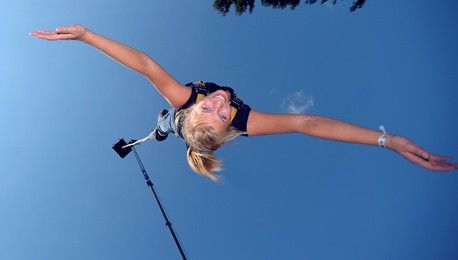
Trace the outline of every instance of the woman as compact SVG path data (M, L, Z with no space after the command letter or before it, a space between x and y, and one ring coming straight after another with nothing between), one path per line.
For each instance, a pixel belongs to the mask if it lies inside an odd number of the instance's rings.
M193 170L206 176L213 180L217 180L214 172L220 170L220 161L214 156L214 152L226 141L240 135L254 136L259 135L291 133L301 133L330 140L371 145L377 145L388 148L398 153L408 160L429 169L443 171L458 169L458 164L451 162L451 158L433 155L406 138L389 134L381 127L382 133L332 119L313 115L269 114L263 113L253 110L236 97L235 93L231 88L219 86L213 83L196 82L185 85L180 84L158 64L146 54L135 49L97 34L80 25L75 25L67 27L59 27L54 31L33 31L30 35L47 40L78 40L93 46L126 66L135 70L146 76L167 101L173 106L172 110L160 114L158 127L154 133L155 139L164 140L168 133L174 132L186 141L188 162Z

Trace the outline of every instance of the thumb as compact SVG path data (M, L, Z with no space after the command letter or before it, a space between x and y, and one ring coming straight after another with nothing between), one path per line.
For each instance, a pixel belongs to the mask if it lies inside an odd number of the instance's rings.
M74 26L66 27L60 26L55 29L56 33L62 33L60 34L64 33L71 34L75 33L76 29Z
M57 27L55 30L56 33L68 33L68 28L64 27Z

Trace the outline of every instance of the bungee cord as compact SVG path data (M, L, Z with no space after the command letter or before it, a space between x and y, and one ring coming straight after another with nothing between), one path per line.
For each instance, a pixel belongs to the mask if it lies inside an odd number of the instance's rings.
M182 259L186 260L187 258L181 245L172 226L172 224L168 217L162 204L154 188L154 185L146 171L146 170L134 146L142 142L137 141L135 140L131 140L128 145L124 140L125 139L121 139L112 147L118 154L122 158L126 157L132 150L133 152L138 164L141 170L147 185L151 190L158 205L162 215L165 221L165 223L170 233L179 252ZM141 140L147 141L148 137Z

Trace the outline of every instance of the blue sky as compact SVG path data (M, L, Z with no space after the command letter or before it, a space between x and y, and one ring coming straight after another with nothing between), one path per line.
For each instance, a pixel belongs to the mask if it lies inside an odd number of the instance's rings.
M120 136L127 139L142 137L153 127L156 113L168 105L142 76L125 68L88 46L74 41L48 42L32 38L27 34L34 29L53 29L58 26L80 23L97 32L149 53L182 83L198 80L211 81L234 87L240 97L257 110L269 112L287 112L286 101L301 92L302 101L314 100L306 112L332 117L375 129L382 123L391 132L409 137L430 151L458 158L457 90L458 52L457 1L368 1L364 8L354 13L348 13L349 1L333 6L300 6L293 10L276 11L257 5L252 15L235 16L232 12L223 18L213 10L210 1L41 1L18 1L3 3L0 49L0 109L2 145L0 171L0 259L179 259L178 254L132 155L121 161L110 147ZM190 259L458 259L458 179L456 172L447 174L428 171L411 164L392 152L374 147L332 142L299 135L238 138L217 153L225 161L221 182L216 184L192 173L186 163L184 145L180 140L169 138L165 143L151 143L140 146L138 150Z

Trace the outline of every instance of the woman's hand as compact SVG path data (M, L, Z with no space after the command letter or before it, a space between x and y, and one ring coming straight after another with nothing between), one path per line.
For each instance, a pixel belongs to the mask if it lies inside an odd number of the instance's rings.
M434 155L426 151L408 139L400 136L389 136L387 140L387 147L398 153L411 162L422 166L430 170L443 171L458 170L458 163L453 163L451 157L440 156Z
M32 30L31 35L36 37L39 38L52 41L59 40L81 40L85 34L86 34L87 30L84 26L77 24L79 25L74 25L67 27L59 27L54 31L39 30L33 31Z

